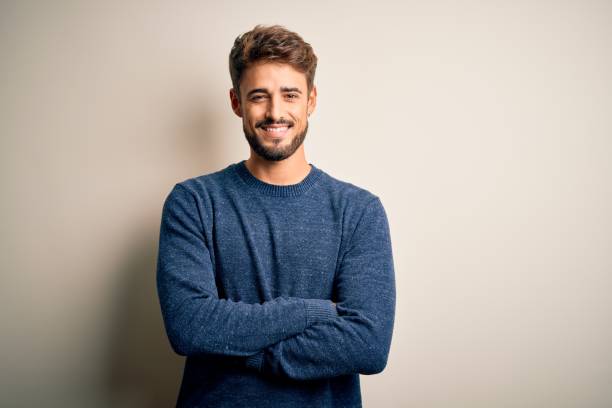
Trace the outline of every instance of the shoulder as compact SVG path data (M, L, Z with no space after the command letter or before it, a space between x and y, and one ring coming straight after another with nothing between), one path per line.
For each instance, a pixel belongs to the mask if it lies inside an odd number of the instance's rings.
M212 219L213 209L221 200L218 199L231 184L230 180L233 169L231 164L223 169L188 178L180 179L170 187L163 204L163 216L179 217L185 220L189 220L205 226L212 225Z
M340 251L342 253L360 242L370 245L372 237L378 237L381 242L385 242L388 238L389 232L387 216L380 197L376 192L355 182L341 179L324 172L325 183L323 183L327 195L332 196L342 220L342 241Z
M179 180L174 184L169 193L169 195L176 193L183 194L188 193L193 196L196 201L209 201L211 196L218 194L225 188L229 187L234 164L230 164L224 168L219 170Z
M345 245L353 239L351 238L361 225L359 230L369 233L374 229L387 225L387 216L379 195L374 191L355 182L341 179L324 172L323 177L325 181L322 185L324 197L324 200L330 199L337 215L341 220L343 240Z
M380 198L376 192L363 186L351 181L341 179L337 177L333 176L322 170L324 180L323 187L326 193L332 197L338 207L343 209L344 215L357 217L370 207L375 206L381 203Z

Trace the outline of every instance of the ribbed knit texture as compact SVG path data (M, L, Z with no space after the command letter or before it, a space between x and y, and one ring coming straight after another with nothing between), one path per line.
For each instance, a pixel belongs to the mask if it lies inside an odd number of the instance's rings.
M161 220L157 269L157 286L163 320L172 350L187 357L177 403L178 407L361 407L359 375L380 373L386 365L393 331L395 307L395 279L389 227L386 214L379 197L362 188L334 178L312 164L309 174L299 183L285 186L266 183L254 177L242 160L216 172L188 179L174 185L164 202Z

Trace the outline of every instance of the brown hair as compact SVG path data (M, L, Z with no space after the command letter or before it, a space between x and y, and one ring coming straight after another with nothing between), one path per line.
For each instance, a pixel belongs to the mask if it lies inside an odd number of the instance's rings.
M233 87L239 98L240 96L239 85L243 72L254 63L261 61L284 63L291 65L296 70L305 74L309 93L313 87L315 72L317 64L317 58L311 46L303 40L301 36L279 25L266 26L257 24L253 29L236 38L229 56L229 69Z

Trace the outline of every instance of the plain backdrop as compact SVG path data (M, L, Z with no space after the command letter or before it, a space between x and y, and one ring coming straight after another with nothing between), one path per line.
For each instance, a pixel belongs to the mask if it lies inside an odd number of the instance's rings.
M391 228L397 288L395 329L388 365L382 374L361 377L364 407L474 408L509 407L601 408L612 406L612 166L612 3L608 1L327 1L293 2L270 1L1 1L0 6L0 152L2 251L1 297L0 404L4 407L173 407L181 378L183 358L172 353L163 328L154 280L161 207L175 182L221 169L249 156L240 121L230 110L228 56L235 37L259 24L281 24L301 34L320 58L315 80L319 96L306 141L307 160L335 177L377 193L386 208Z

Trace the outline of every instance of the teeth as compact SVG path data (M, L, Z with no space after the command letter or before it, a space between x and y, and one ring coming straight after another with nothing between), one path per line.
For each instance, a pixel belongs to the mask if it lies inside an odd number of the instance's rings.
M289 128L287 127L282 127L278 128L264 128L266 131L271 132L282 132L287 130Z

